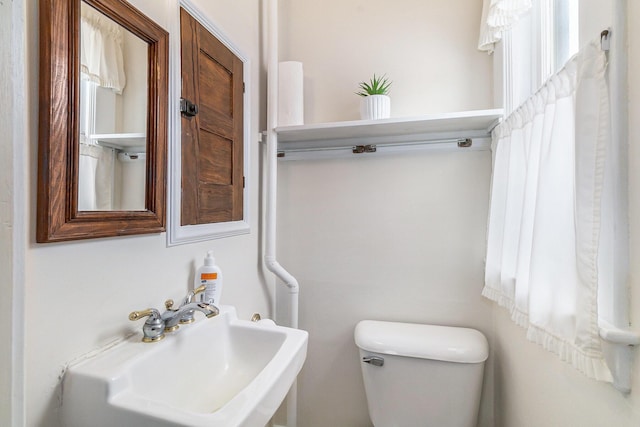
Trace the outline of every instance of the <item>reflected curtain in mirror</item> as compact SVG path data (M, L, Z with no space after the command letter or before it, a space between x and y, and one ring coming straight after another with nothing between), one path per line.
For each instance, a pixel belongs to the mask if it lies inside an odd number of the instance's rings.
M87 210L91 211L96 210L111 210L113 206L113 174L115 153L113 149L108 148L97 145L89 145L81 142L80 147L79 166L78 189L78 209L83 211Z
M102 87L112 89L117 93L122 93L126 83L126 78L124 69L123 46L123 28L85 3L81 3L81 21L80 66L81 74Z

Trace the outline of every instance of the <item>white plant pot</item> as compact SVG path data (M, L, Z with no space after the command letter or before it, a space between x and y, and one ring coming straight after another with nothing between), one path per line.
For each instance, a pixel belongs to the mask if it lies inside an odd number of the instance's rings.
M372 120L390 118L390 97L386 95L370 95L361 98L360 109L361 119L366 120Z

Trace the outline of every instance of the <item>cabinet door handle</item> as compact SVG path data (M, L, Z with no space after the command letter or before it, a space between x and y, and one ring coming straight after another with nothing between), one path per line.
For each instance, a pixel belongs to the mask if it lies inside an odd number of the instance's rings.
M184 98L180 98L180 111L184 116L188 117L192 117L198 114L198 106L190 101L190 100Z

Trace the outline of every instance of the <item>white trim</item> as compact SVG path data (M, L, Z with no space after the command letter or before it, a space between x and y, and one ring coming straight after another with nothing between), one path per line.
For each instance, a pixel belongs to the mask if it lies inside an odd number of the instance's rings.
M25 370L25 294L26 252L27 226L31 217L26 209L27 203L27 189L25 183L29 183L27 162L28 158L25 141L29 140L28 124L26 119L29 110L26 96L29 90L25 77L27 73L26 56L20 52L26 52L26 16L25 5L23 1L15 1L14 23L18 25L14 33L14 65L11 81L14 88L22 88L13 91L13 99L14 111L19 112L13 116L14 127L13 132L13 214L13 268L12 337L13 371L14 377L12 381L12 422L14 426L23 426L26 422Z
M6 105L12 105L2 123L10 137L6 144L11 147L11 165L5 194L10 206L3 212L9 215L8 223L3 226L10 228L11 241L2 243L8 250L11 261L11 271L4 275L0 290L11 298L11 307L10 322L2 326L3 330L2 337L6 336L10 351L10 364L7 368L8 376L3 379L10 388L9 411L0 415L0 424L16 427L24 426L26 421L25 394L25 302L25 277L27 228L31 216L26 209L28 175L26 142L32 136L29 132L29 107L26 96L32 91L26 86L27 74L27 55L31 50L26 48L27 14L25 0L16 0L0 5L4 21L9 20L12 24L1 26L3 44L2 49L3 57L8 52L9 60L0 62L0 67L9 78L0 83L1 101Z
M554 7L553 0L540 0L539 6L534 8L534 19L532 27L532 40L534 44L532 51L535 59L532 63L532 80L531 94L538 90L554 72L554 60L555 56L554 51Z
M505 117L509 115L517 107L513 105L514 103L514 90L513 65L513 50L512 46L513 42L513 36L512 31L508 31L503 34L502 44L500 43L502 54L502 78L500 83L502 84L502 105Z
M611 160L616 163L618 171L615 184L618 207L615 220L616 240L624 245L617 245L614 259L617 265L614 271L617 275L614 280L616 288L614 293L616 312L613 319L609 319L617 327L626 327L629 323L629 292L627 286L629 271L629 260L628 241L629 237L628 178L628 94L628 71L627 38L627 22L626 18L627 0L614 0L613 29L610 34L611 44L609 54L609 76L612 140L619 142L612 145Z
M96 96L97 84L88 80L80 79L80 115L83 119L80 124L81 125L80 134L84 131L84 135L88 138L93 134L95 134L96 112Z
M637 332L628 330L630 318L628 301L630 297L628 287L629 265L628 171L628 100L627 93L628 77L627 30L627 0L614 0L613 5L613 21L610 36L611 44L609 52L609 82L611 114L611 136L614 143L609 154L618 171L614 185L617 207L614 221L616 233L613 260L615 264L613 271L613 312L610 319L600 318L600 335L609 345L605 345L605 357L614 377L613 386L622 393L631 392L633 357L633 345L637 345L639 341Z
M171 32L170 55L170 67L169 90L169 152L168 174L167 245L170 246L221 238L250 233L250 190L251 186L250 167L251 114L251 61L210 19L188 0L175 0L173 16L170 25ZM181 121L179 109L179 102L181 94L180 31L180 6L188 12L240 59L243 63L243 79L245 84L243 118L243 171L245 179L245 188L243 192L243 220L222 223L181 226Z

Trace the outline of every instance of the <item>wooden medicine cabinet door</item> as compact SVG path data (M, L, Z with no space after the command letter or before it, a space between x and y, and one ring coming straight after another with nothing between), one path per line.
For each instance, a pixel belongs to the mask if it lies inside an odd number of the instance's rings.
M243 220L243 194L244 188L243 163L243 62L191 15L181 8L180 12L181 40L181 73L182 83L181 106L181 226Z

